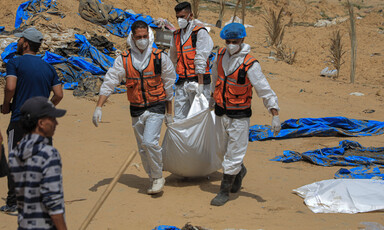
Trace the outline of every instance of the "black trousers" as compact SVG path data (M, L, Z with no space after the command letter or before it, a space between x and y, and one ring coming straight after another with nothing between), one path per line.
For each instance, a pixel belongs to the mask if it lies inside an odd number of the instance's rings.
M14 122L10 122L10 123L7 130L8 142L8 148L9 152L16 147L26 133L22 127L20 121L12 121ZM8 192L6 202L7 205L10 206L16 205L17 201L16 199L15 184L13 179L10 174L8 169L7 179L8 181ZM52 145L52 138L49 138L49 144Z
M21 128L21 124L18 120L14 122L10 122L10 123L7 130L8 144L8 148L9 152L14 148L16 147L17 143L21 140L25 133L23 129ZM10 206L16 205L16 201L15 183L8 170L7 178L8 182L8 192L6 202L7 205Z
M1 151L0 155L1 153L0 166L0 178L6 176L7 176L8 172L8 169L7 160L5 156L5 153L4 146L2 143L1 148L2 146Z

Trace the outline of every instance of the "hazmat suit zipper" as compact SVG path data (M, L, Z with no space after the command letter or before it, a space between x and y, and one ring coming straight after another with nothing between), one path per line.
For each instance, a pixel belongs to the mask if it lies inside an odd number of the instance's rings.
M147 101L145 93L144 84L144 80L142 71L138 73L140 73L141 85L141 87L142 95L144 103L144 107L147 107Z
M186 81L187 79L187 67L185 63L186 60L184 60L183 49L183 45L181 39L181 31L180 34L180 46L181 56L183 61L182 62L184 66L184 72Z
M227 76L225 75L223 88L222 97L224 109L226 112L227 109L226 108L225 93L227 81Z

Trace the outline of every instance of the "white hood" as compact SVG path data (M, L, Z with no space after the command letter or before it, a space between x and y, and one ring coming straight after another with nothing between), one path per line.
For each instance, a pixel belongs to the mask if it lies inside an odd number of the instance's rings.
M233 55L229 56L229 52L227 50L223 58L223 68L226 75L230 74L231 73L237 69L243 62L245 57L249 52L250 54L251 49L250 45L246 44L247 43L242 43L240 52Z
M150 57L152 50L152 45L154 41L154 34L151 28L149 27L148 26L149 36L149 44L145 51L142 54L140 51L136 46L135 42L132 38L132 31L130 32L128 36L127 41L128 46L130 46L132 52L133 64L136 69L140 71L142 71L147 65L150 59Z

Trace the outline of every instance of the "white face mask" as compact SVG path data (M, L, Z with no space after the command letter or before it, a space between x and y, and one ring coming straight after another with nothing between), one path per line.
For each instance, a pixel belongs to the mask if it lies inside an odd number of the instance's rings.
M229 53L232 55L238 51L239 51L240 47L240 45L238 44L226 44L226 47Z
M135 43L138 49L142 50L146 49L149 43L149 39L138 39L140 40L136 40Z
M181 29L182 29L186 28L189 22L188 23L189 16L189 14L187 19L182 18L178 18L178 24L180 28Z

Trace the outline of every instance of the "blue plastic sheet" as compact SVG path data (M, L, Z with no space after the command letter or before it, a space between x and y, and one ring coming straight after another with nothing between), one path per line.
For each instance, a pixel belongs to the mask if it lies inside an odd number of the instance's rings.
M129 34L131 30L131 26L135 21L139 20L144 21L151 27L152 27L156 28L157 26L153 23L153 19L152 17L147 15L145 16L141 14L133 14L122 10L117 8L113 8L110 12L109 14L117 13L118 17L117 18L119 19L114 22L110 22L106 25L103 26L111 33L117 36L122 37L127 37Z
M0 33L4 31L5 29L5 27L4 26L0 26Z
M98 65L102 69L102 73L98 73L101 74L106 73L109 68L113 66L114 60L113 58L109 56L98 51L98 49L91 45L85 36L77 34L74 36L77 38L76 42L80 44L80 50L79 55L84 57L88 57L91 58L94 63Z
M52 65L55 64L63 63L67 61L68 60L60 55L47 51L46 50L45 54L42 59L48 63Z
M365 167L361 166L363 167L357 167L350 169L342 168L335 173L335 178L338 179L342 178L345 179L379 179L383 180L384 178L384 169L378 166L370 167Z
M82 57L72 56L68 58L63 57L57 54L52 53L48 51L44 54L43 60L53 65L62 73L64 80L64 84L63 88L68 90L75 89L78 85L78 81L89 76L88 72L95 76L102 78L106 71L97 63L103 63L107 69L113 65L114 59L104 54L99 52L95 47L93 47L83 35L74 35L79 39L77 42L82 44L80 50L79 54L86 56ZM113 94L114 93L122 93L126 92L126 89L115 87Z
M56 7L57 4L56 1L48 0L31 0L23 3L19 5L19 6L16 13L15 27L16 29L23 25L29 18L33 16L34 13L37 12L43 12ZM28 7L31 5L35 6L40 4L40 8L38 8L34 7L34 12L33 12L28 11Z
M80 43L82 43L81 52L82 55L89 55L89 57L81 57L73 56L66 58L52 52L46 51L42 59L48 63L55 66L62 74L64 79L63 83L64 85L64 89L75 89L78 85L78 80L89 76L88 72L94 76L102 77L107 71L92 60L94 60L99 63L104 63L105 68L109 68L108 65L113 65L114 59L108 56L101 53L94 47L90 44L84 36L80 35L79 36L81 39ZM4 62L7 62L14 56L17 49L17 43L12 43L7 46L1 56ZM114 89L114 93L123 93L127 91L117 87ZM0 76L4 77L7 73L0 73Z
M10 44L6 47L1 55L1 57L4 63L7 63L10 59L14 57L17 50L17 43L12 43Z
M106 70L103 70L100 66L95 63L87 61L87 59L83 57L79 57L73 56L69 58L68 57L68 62L84 70L89 72L94 75L101 75L106 73Z
M375 165L384 165L384 147L375 148L373 147L362 147L359 143L354 141L344 140L339 143L339 146L331 148L327 148L312 150L302 153L297 152L289 150L284 151L283 155L274 157L271 161L280 161L286 163L301 161L301 160L308 161L314 164L324 166L359 166L366 165L364 166ZM348 151L353 151L353 155L352 153L344 154Z
M116 20L111 22L104 26L109 32L117 36L122 37L127 37L131 30L131 26L135 21L140 20L144 21L150 26L156 28L157 26L152 22L154 21L152 17L147 15L137 14L133 14L118 8L114 8L108 13L111 14L117 13L118 16ZM56 1L50 0L31 0L23 3L19 5L16 14L15 27L16 29L20 27L31 17L37 12L40 13L57 7ZM40 3L41 7L37 8L35 7L33 12L27 10L30 5L35 6L36 3Z
M323 118L312 118L290 119L282 123L282 128L279 134L275 138L273 135L273 131L270 126L255 125L250 128L249 135L249 141L259 141L273 139L282 139L304 137L310 137L317 136L321 137L336 136L347 136L351 137L358 136L365 136L380 135L384 133L384 122L369 120L361 120L351 119L344 117L325 117Z
M156 227L152 230L180 230L179 228L172 226L165 225L161 225Z
M68 90L73 90L78 86L78 82L74 82L70 83L64 83L63 85L63 89Z
M79 74L80 76L81 69L74 66L68 62L68 59L57 54L46 51L45 54L42 59L48 63L55 66L62 74L63 77L64 89L73 89L78 86L77 85L77 81L80 77ZM76 85L72 84L76 82Z
M0 56L4 63L6 63L12 58L15 56L15 52L17 51L17 43L12 43L8 45L1 54ZM0 77L4 77L6 76L6 72L0 72Z
M89 58L87 62L87 58L73 56L68 58L68 59L61 56L57 54L52 53L48 51L44 54L43 60L52 65L62 63L69 63L85 71L89 72L94 75L101 75L106 73L106 71L105 71L96 64L92 62L88 62L91 61L93 60Z

